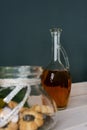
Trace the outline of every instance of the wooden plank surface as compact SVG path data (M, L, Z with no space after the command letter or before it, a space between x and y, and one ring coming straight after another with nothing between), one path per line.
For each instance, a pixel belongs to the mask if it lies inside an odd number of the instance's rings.
M87 82L84 82L80 83L76 83L72 84L72 87L69 101L68 105L66 109L61 111L58 111L56 116L57 120L57 124L54 129L55 130L87 130Z

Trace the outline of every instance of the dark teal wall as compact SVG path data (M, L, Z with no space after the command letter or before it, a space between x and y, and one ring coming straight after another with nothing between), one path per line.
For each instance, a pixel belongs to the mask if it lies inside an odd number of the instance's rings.
M49 29L53 27L61 27L63 30L61 37L61 43L66 50L69 58L70 64L70 68L72 76L73 82L80 81L86 81L87 79L87 0L0 0L0 66L17 65L39 65L43 66L47 64L48 64L49 61L51 56L51 38L50 34Z

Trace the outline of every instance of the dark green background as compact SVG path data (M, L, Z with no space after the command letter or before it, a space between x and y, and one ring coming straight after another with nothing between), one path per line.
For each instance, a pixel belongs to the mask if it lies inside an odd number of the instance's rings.
M87 0L0 0L0 66L4 66L25 65L38 65L45 66L49 61L51 57L51 44L52 46L51 39L49 29L55 27L61 27L63 30L61 37L61 43L66 50L69 58L70 64L70 69L72 77L73 82L86 81L87 79Z

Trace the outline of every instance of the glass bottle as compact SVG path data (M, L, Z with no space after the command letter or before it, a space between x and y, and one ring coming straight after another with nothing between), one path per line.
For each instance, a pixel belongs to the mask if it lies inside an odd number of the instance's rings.
M55 101L58 109L65 109L67 106L70 93L71 89L71 77L69 67L69 63L68 58L66 52L62 46L61 47L60 41L60 37L62 30L61 28L54 28L50 30L52 38L53 47L52 48L52 59L51 61L46 68L43 69L43 72L41 76L41 80L43 88L47 91L47 92ZM61 61L65 60L64 61L64 62Z

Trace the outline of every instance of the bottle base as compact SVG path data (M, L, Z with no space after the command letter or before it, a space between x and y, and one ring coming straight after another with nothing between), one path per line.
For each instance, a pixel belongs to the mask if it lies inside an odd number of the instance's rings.
M59 111L64 110L68 107L66 106L62 107L57 107L58 112Z

